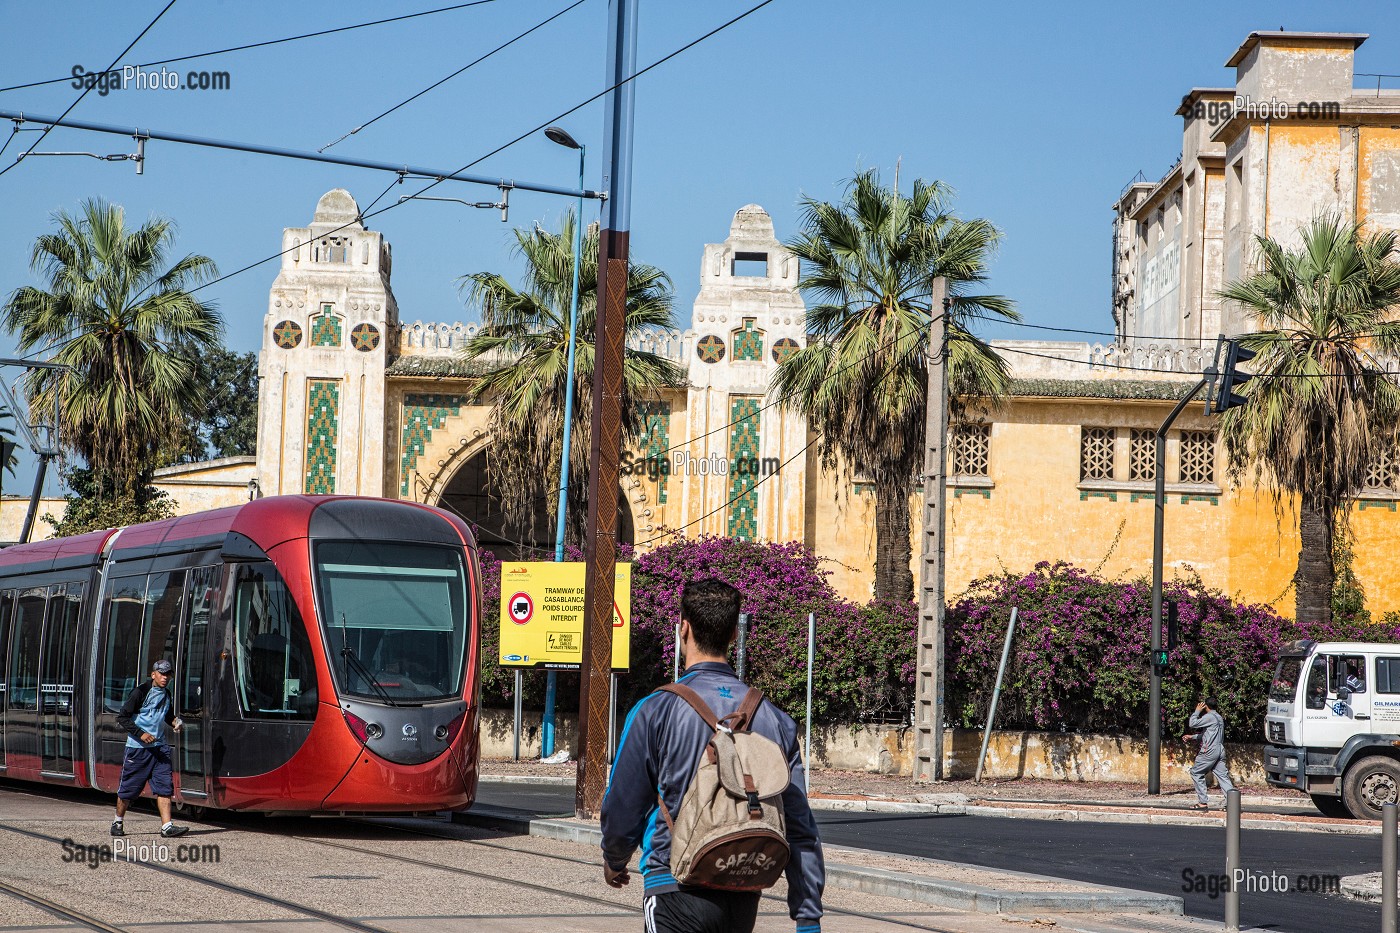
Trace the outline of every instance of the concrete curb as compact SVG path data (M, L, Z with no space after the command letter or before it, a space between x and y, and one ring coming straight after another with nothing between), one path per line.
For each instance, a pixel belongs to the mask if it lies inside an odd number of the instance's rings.
M903 801L829 798L812 798L809 802L813 810L900 813L923 813L933 815L958 815L1054 821L1086 821L1137 824L1214 827L1223 826L1223 815L1216 811L1200 815L1184 810L1159 809L1165 811L1152 813L1130 812L1103 807L1088 809L1063 806L1041 806L1031 802L1016 806L1003 806L987 804L927 804ZM1325 822L1319 817L1304 817L1298 820L1253 818L1244 815L1241 821L1242 828L1280 831L1364 835L1379 835L1381 825L1375 821L1347 821Z
M479 783L495 784L500 783L525 784L574 787L576 783L576 777L572 775L568 776L526 775L494 775L481 774L477 776Z
M1036 910L1064 912L1119 912L1182 915L1183 898L1129 889L1075 882L1021 872L995 870L1000 873L1041 883L1067 883L1091 889L1085 892L1043 892L1010 891L979 885L924 877L913 873L826 862L826 878L828 886L968 911L987 913ZM453 822L516 831L539 837L596 846L601 843L601 831L596 827L563 820L532 818L529 813L493 807L476 807L470 812L452 814ZM918 858L932 865L964 866L954 862ZM828 853L839 853L843 847L827 847Z

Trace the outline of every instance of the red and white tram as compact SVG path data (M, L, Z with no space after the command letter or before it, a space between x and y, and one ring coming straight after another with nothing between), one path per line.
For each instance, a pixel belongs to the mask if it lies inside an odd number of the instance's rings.
M162 657L176 666L169 690L184 728L173 736L177 803L187 808L319 812L404 812L467 808L476 796L480 577L475 539L462 520L435 508L390 500L319 496L261 498L244 505L115 530L11 547L0 552L0 777L116 791L126 736L115 721L125 697Z

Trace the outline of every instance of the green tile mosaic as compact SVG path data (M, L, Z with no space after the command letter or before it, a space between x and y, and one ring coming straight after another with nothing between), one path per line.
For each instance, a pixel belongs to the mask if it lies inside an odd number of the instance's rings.
M411 474L418 460L424 453L434 431L441 427L448 417L460 414L461 409L467 402L464 396L429 394L407 394L404 398L402 415L401 458L401 497L408 497Z
M1394 512L1396 511L1396 502L1392 500L1360 500L1358 504L1358 510L1362 510L1379 508Z
M646 458L665 458L669 445L669 420L671 413L671 406L668 401L640 402L638 406L643 422L643 453ZM667 503L667 493L668 473L663 472L658 476L656 502L661 505Z
M761 361L763 357L763 332L756 329L756 318L744 318L742 322L742 328L734 332L733 339L734 352L733 359L737 361Z
M311 318L311 346L340 347L343 343L343 328L341 320L326 307L322 313Z
M1211 495L1182 495L1180 501L1182 505L1192 502L1203 502L1208 503L1213 506L1218 506L1219 502L1218 497Z
M307 387L307 415L305 493L310 494L333 494L336 490L336 476L338 433L339 382L335 380L309 380Z
M1107 491L1080 490L1080 501L1085 501L1091 498L1104 498L1114 502L1118 501L1116 492Z
M727 531L729 536L751 541L758 538L758 493L755 487L760 478L754 470L736 468L739 462L758 464L760 452L761 400L758 396L731 396L729 455L730 480Z
M990 501L992 490L988 488L974 487L953 487L955 499L967 496L979 496Z

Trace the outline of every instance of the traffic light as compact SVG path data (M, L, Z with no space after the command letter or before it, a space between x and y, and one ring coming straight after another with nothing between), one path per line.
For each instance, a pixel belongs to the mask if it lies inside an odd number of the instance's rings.
M1238 365L1252 359L1257 355L1255 351L1243 348L1237 338L1226 340L1224 362L1220 374L1220 382L1214 397L1212 409L1213 413L1220 414L1231 408L1242 406L1248 402L1246 398L1235 393L1234 389L1253 378L1253 374L1238 372Z
M1167 614L1166 625L1166 639L1165 646L1168 651L1174 650L1179 642L1179 621L1178 604L1174 601L1166 603Z

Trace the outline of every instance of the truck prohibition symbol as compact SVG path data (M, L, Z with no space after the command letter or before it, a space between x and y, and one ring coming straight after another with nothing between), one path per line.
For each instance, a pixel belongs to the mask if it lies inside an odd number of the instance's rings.
M1293 643L1281 653L1270 689L1266 722L1265 772L1270 785L1306 791L1324 816L1380 819L1383 804L1400 802L1400 645L1346 642L1322 643L1304 640Z

